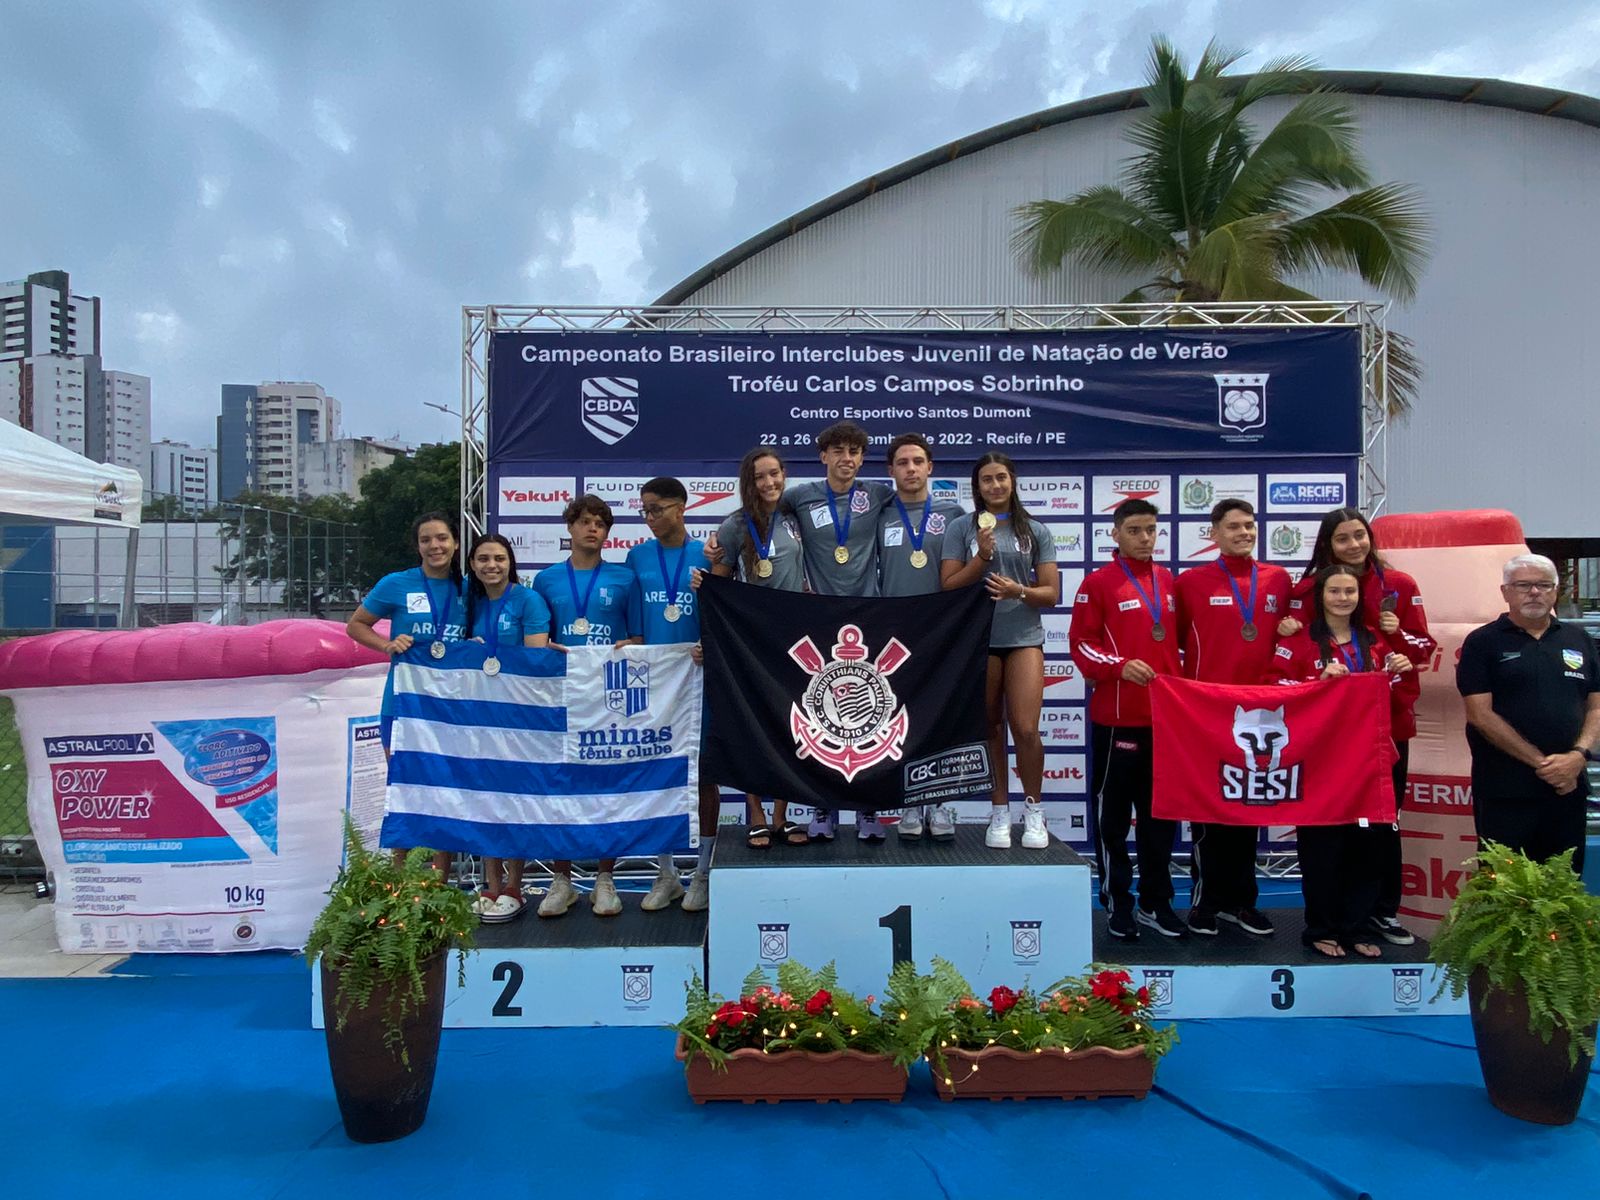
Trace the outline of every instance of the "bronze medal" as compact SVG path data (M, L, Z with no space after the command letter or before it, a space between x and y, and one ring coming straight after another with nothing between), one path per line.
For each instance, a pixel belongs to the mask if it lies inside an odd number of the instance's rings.
M1152 625L1151 634L1152 639L1157 642L1161 642L1165 640L1167 635L1166 629L1164 625L1158 622Z
M1241 627L1241 635L1244 640L1248 642L1252 642L1256 640L1258 636L1258 630L1256 625L1252 622L1245 622Z

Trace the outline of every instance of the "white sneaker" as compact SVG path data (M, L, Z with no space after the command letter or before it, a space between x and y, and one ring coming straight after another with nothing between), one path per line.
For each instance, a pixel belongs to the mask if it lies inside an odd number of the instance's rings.
M659 873L650 890L641 903L642 910L651 912L662 910L684 895L684 888L675 871L671 873Z
M614 885L612 875L608 872L597 875L590 899L594 914L601 917L609 917L617 915L622 911L622 903Z
M904 811L898 825L898 836L903 839L914 840L922 838L924 833L924 823L920 807L908 807Z
M508 892L499 896L481 911L481 920L487 923L502 923L511 921L521 914L524 908L524 902L519 895Z
M995 806L992 810L989 824L985 837L986 847L998 849L1010 849L1012 844L1009 806Z
M557 873L553 876L551 884L537 909L537 916L544 918L552 918L564 915L578 899L578 893L567 875Z
M955 818L953 809L945 805L938 805L933 808L930 820L930 833L932 838L937 841L946 841L953 840L955 836Z
M1049 835L1041 802L1028 797L1025 801L1023 831L1021 843L1024 848L1035 849L1047 848L1049 844Z
M682 903L683 910L689 912L705 911L709 905L709 873L696 870L692 875L689 887Z

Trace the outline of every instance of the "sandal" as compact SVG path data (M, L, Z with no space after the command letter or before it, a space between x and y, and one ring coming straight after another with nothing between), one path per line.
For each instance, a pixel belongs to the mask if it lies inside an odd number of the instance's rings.
M1308 949L1325 958L1332 959L1341 959L1347 956L1343 947L1336 939L1328 938L1318 940L1309 944Z
M748 848L756 850L766 850L771 848L773 831L770 826L763 824L757 824L749 827L746 836L746 844Z
M807 826L791 822L782 825L780 832L786 845L795 847L809 844L809 835Z

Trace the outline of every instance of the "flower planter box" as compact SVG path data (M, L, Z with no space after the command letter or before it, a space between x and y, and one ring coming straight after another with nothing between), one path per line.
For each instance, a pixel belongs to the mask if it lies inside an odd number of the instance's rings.
M950 1085L929 1059L935 1089L941 1100L967 1099L1018 1100L1034 1098L1095 1099L1110 1097L1144 1098L1153 1085L1154 1065L1141 1047L1118 1050L1096 1047L1068 1052L1054 1049L1028 1053L997 1046L981 1050L945 1049Z
M699 1105L716 1099L748 1103L792 1101L839 1102L847 1104L857 1100L901 1101L907 1087L907 1070L895 1065L891 1057L850 1050L819 1054L797 1051L769 1055L755 1049L741 1049L730 1054L725 1070L715 1069L703 1055L688 1059L685 1041L679 1036L675 1057L687 1062L686 1075L689 1096Z

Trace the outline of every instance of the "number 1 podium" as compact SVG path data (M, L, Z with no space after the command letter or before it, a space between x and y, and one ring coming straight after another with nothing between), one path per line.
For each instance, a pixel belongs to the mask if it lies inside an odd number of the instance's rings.
M859 841L854 825L841 825L834 842L753 851L738 837L718 837L708 935L710 989L734 996L753 967L775 974L778 965L791 958L815 969L834 960L841 985L862 996L880 993L895 961L910 959L925 971L934 955L950 960L982 994L1000 983L1015 986L1026 979L1038 987L1080 972L1092 958L1090 869L1083 858L1057 838L1041 851L1020 848L1020 828L1014 828L1012 850L988 849L984 844L985 825L958 825L952 841L901 840L890 825L883 840Z

